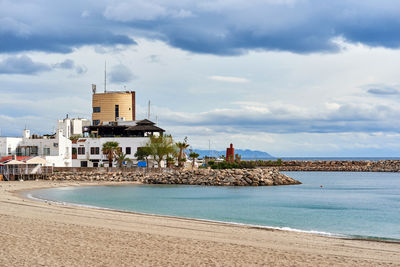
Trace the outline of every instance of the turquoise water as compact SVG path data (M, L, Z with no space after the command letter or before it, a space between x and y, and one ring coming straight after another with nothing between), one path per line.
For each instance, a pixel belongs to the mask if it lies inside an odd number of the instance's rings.
M321 232L354 237L391 239L400 240L400 173L365 173L343 172L287 172L286 174L303 182L302 185L267 187L215 187L193 186L155 185L139 185L72 187L37 190L29 193L33 197L56 201L152 214L167 215L274 227L287 228L313 232Z

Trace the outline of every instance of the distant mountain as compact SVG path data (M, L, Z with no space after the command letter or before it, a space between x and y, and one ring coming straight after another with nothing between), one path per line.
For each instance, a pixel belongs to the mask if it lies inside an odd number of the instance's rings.
M275 158L266 152L253 150L245 149L246 150L240 149L235 149L235 154L237 154L241 155L242 159L264 159ZM195 150L192 150L200 155L199 157L202 158L205 156L219 157L219 156L227 154L226 153L226 151L208 150L193 149Z

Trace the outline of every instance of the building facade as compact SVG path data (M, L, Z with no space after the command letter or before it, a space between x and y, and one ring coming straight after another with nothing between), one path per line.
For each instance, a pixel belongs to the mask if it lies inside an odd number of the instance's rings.
M135 91L114 92L96 93L93 89L92 102L92 125L100 125L105 122L122 121L133 121L136 119L135 108Z
M81 138L73 141L72 148L73 146L72 165L74 167L111 167L108 161L107 155L103 155L102 149L103 145L108 142L116 142L119 144L120 150L122 153L126 154L126 157L130 159L134 165L137 163L136 157L134 156L139 146L140 147L144 147L150 138L144 137L103 137L101 138ZM115 161L112 166L116 166Z
M144 147L149 142L150 136L163 134L164 130L158 127L152 122L148 120L143 120L139 121L130 121L110 122L105 125L100 125L87 127L87 132L84 132L84 137L73 141L72 144L72 167L115 167L117 162L109 163L107 156L102 153L102 148L105 143L110 142L118 142L120 150L127 158L131 160L133 165L136 165L137 161L135 154L139 147Z
M14 156L43 157L47 162L47 166L64 167L72 167L72 161L71 157L72 153L72 143L70 139L65 137L62 129L58 129L56 133L57 134L44 136L33 135L31 136L29 130L24 130L22 137L0 137L0 157L9 156Z
M90 126L90 122L88 119L76 118L68 118L68 115L65 119L59 120L58 119L57 125L57 129L62 129L63 131L64 136L67 138L78 136L82 136L83 134L83 128L86 127Z

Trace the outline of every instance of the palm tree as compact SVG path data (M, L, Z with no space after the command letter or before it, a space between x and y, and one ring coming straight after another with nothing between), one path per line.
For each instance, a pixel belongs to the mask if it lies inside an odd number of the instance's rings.
M185 142L177 142L176 145L179 150L178 157L178 167L182 167L183 163L183 159L182 158L183 154L183 150L187 149L189 146L190 145Z
M199 154L195 152L191 152L189 155L190 158L192 158L192 167L194 170L195 159L199 157Z
M161 166L161 161L168 156L168 155L173 154L176 152L177 148L173 140L171 135L166 135L160 136L162 135L158 136L150 136L150 140L149 141L146 145L147 148L149 153L158 164L158 167L160 170Z
M119 143L117 142L107 142L103 144L102 150L103 154L107 155L108 160L109 164L109 167L112 167L113 163L113 161L115 157L119 151Z
M121 152L122 153L118 153L116 159L119 167L122 168L123 164L123 162L132 162L132 160L127 157L127 154L125 154Z
M241 155L239 154L235 154L235 161L240 162L241 160Z

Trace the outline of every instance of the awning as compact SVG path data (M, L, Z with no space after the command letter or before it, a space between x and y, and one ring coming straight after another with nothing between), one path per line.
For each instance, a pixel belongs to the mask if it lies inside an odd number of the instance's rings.
M8 162L4 165L24 165L25 163L21 161L16 160L12 160Z
M35 157L34 157L30 159L25 161L28 164L42 164L44 165L48 163L44 158L37 156Z

